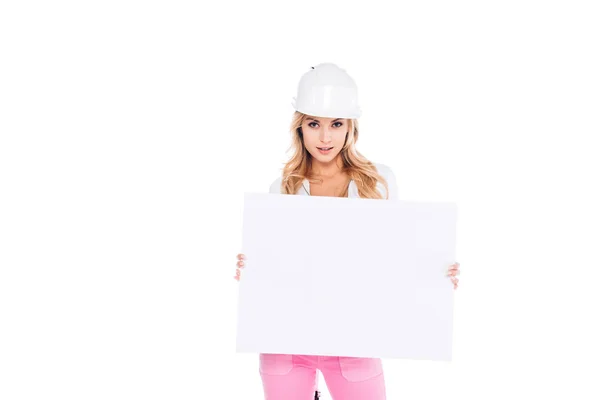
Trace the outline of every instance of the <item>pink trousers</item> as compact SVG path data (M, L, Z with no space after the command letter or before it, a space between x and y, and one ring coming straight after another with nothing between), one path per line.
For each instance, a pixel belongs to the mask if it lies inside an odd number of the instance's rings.
M294 355L288 354L260 354L260 373L264 387L265 400L314 400L317 380L317 370L321 371L328 390L333 400L386 400L384 376L381 359L375 358Z

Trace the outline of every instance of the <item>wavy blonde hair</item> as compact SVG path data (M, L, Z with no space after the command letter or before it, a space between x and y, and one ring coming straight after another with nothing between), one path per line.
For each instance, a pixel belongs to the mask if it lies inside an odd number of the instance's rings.
M376 186L378 182L382 183L387 191L386 199L390 198L388 184L384 177L379 174L374 164L357 151L356 146L359 131L357 119L349 119L349 128L344 145L339 155L343 162L342 170L354 181L358 189L359 197L364 198L379 199L383 198ZM293 154L285 164L282 175L281 193L288 194L296 194L300 188L304 179L314 182L322 181L314 177L312 173L312 156L304 146L301 125L309 115L297 111L294 112L290 129L292 136L292 143L287 151L293 150ZM349 182L345 190L339 197L347 197Z

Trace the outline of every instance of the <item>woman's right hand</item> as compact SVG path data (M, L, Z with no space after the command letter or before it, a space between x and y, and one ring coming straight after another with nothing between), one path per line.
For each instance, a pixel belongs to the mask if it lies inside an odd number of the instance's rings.
M241 253L237 255L237 259L239 260L236 265L237 265L236 272L236 276L234 276L234 280L235 278L238 282L240 280L241 274L241 268L245 267L243 266L245 265L243 260L247 259L245 258L247 257L243 254Z

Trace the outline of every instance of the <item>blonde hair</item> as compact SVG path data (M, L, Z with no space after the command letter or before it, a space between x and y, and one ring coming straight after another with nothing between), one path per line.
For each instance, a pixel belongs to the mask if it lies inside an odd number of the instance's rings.
M359 197L364 198L379 199L383 198L376 185L379 181L384 185L387 194L386 199L390 197L388 184L384 177L379 174L375 165L356 150L356 143L358 139L358 121L354 119L349 119L349 128L344 145L339 155L343 163L342 169L357 186ZM311 169L312 157L304 145L301 127L305 119L310 116L297 111L293 115L290 129L292 136L292 143L288 150L293 150L293 154L284 166L281 187L281 193L288 194L296 194L300 188L304 179L308 179L311 183L320 181L313 177ZM347 197L348 193L348 186L340 196Z

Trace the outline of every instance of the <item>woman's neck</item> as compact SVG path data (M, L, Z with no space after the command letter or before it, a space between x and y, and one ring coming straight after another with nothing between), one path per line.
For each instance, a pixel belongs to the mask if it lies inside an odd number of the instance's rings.
M322 163L314 159L312 161L311 170L312 174L316 177L325 178L333 178L338 176L343 173L343 164L340 157L338 155L335 159L328 163Z

